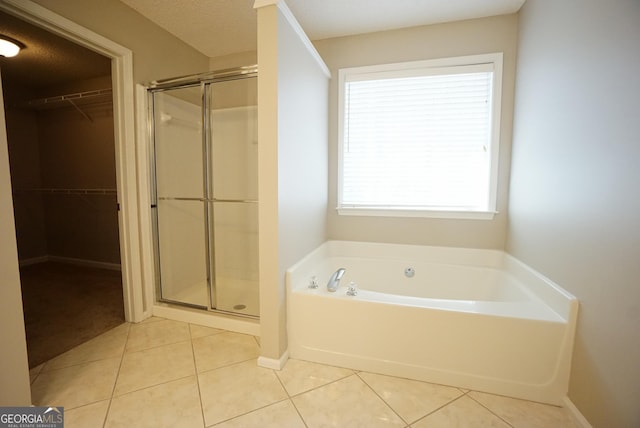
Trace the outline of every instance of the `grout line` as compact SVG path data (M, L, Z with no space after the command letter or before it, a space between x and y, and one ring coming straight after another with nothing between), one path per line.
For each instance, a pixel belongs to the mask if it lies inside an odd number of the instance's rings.
M352 372L352 373L346 376L334 380L327 383L301 392L293 395L290 395L286 388L284 388L294 408L299 416L305 427L309 428L309 426L301 413L293 400L293 398L304 395L305 394L322 388L329 385L340 381L353 376L357 376L357 374ZM276 377L280 380L278 376L276 373Z
M95 401L89 402L75 407L69 408L65 406L61 406L65 408L65 415L67 411L72 411L80 409L102 402L106 401L110 401L110 398L106 398L104 399L99 399ZM15 425L11 425L9 426L13 426ZM29 425L24 425L27 426Z
M198 375L190 374L192 375L183 376L178 378L165 381L157 383L158 384L149 385L133 390L128 391L120 394L119 395L115 395L111 398L120 398L126 395L142 391L163 385L173 382L182 380L187 379L191 377L197 376Z
M83 365L97 362L120 357L118 355L114 355L109 357L101 357L94 359L83 361L73 363L62 367L58 367L47 370L48 371L41 370L36 377L36 378L44 373L51 373ZM124 353L124 348L123 351ZM35 382L35 377L34 380Z
M304 426L308 428L308 426L305 420L297 407L293 401L292 398L291 394L289 392L281 379L278 375L276 371L276 370L271 369L274 373L274 374L280 383L283 389L287 395L289 401L290 401L299 417L302 422L303 422Z
M34 375L33 379L30 378L30 388L32 388L32 386L40 376L42 374L46 364L48 363L48 361L40 364L42 366L38 372ZM37 365L36 368L38 367Z
M300 419L306 428L310 427L309 426L299 410L294 401L290 398L289 399Z
M467 394L469 398L484 408L492 414L508 425L510 427L514 428L514 426L503 418L481 402L476 399L472 396Z
M293 395L290 397L292 398L300 396L312 391L314 391L320 389L324 387L340 381L348 378L352 376L357 375L356 373L352 373L348 375L331 381L330 381L325 384L314 387L308 390L303 391Z
M128 323L129 327L127 330L127 334L120 359L120 363L117 370L116 375L110 396L108 405L104 417L102 427L105 428L109 413L111 409L112 401L114 397L115 390L120 374L120 370L121 370L126 350L126 346L129 339L130 334L131 330L131 323Z
M192 356L194 360L194 371L192 374L180 377L173 379L160 382L156 384L150 385L145 386L140 388L128 391L115 396L115 385L114 387L114 391L112 394L112 398L118 398L131 393L140 391L172 382L185 379L194 376L198 376L196 363L195 362L195 355L193 351L193 343L189 340L191 344ZM171 346L187 342L187 340L178 342L146 349L144 351L152 349L156 349L160 348L164 346ZM142 351L135 351L131 353L127 353L123 354L123 359L125 355L129 355L137 353ZM119 370L120 371L122 365L122 361Z
M226 364L222 366L216 367L206 370L200 372L199 373L196 365L196 374L201 374L208 373L212 371L220 369L229 367L240 364L245 363L252 360L257 360L257 357L252 357L244 360L234 362Z
M460 400L462 398L468 394L461 391L459 392L463 393L459 396L453 399L442 405L430 412L413 422L412 423L414 424L422 420L448 406L456 401Z
M171 321L182 324L186 324L187 328L188 337L182 338L174 342L165 343L157 345L155 345L145 348L140 349L136 349L132 351L127 349L127 347L125 344L125 353L134 353L151 349L153 349L168 345L185 342L185 341L192 340L191 335L191 331L189 325L189 323L180 321L175 321L162 318L160 320L151 322L132 324L131 327L137 329L144 328L144 326L148 324L153 325L151 324L156 324L163 321Z
M285 399L279 400L274 402L260 407L235 416L231 417L227 419L216 422L214 424L210 425L205 425L206 428L209 428L214 427L219 425L233 420L240 417L245 416L258 411L266 408L286 401L290 399L286 398Z
M222 366L207 370L202 372L199 372L196 364L196 375L198 383L198 387L200 396L201 407L204 423L207 428L216 426L221 424L263 409L268 407L289 400L293 405L293 403L289 394L282 382L273 369L264 369L266 370L270 370L274 375L282 387L287 397L283 399L251 410L224 420L216 422L211 425L206 425L206 421L204 418L204 407L202 403L202 397L200 392L199 375L220 369L225 368L244 363L253 360L257 360L257 357L253 357L245 360L235 362ZM307 426L299 412L298 413L305 426ZM194 365L195 363L195 350L193 350L194 358ZM256 340L256 344L259 345ZM193 348L193 341L192 346Z
M400 418L400 420L404 422L406 426L410 426L410 422L409 422L402 417L391 405L391 404L386 401L372 386L367 383L365 379L360 376L360 372L355 374L376 396L381 399L383 403L394 413Z
M150 324L161 321L165 321L169 319L161 317L153 316L153 315L148 318L147 318L140 322L136 323L134 323L134 325L139 326Z
M182 343L189 341L191 341L190 337L188 338L182 339L175 342L166 343L152 346L148 348L141 349L137 349L133 351L127 351L126 346L125 347L124 353L129 355L137 353L155 349L160 348L166 346L174 345Z
M292 399L292 396L287 389L282 380L278 375L277 371L272 369L271 369L277 379L281 385L283 389L287 395L288 399L294 408L300 419L303 422L304 426L308 428L308 424L306 422L304 418L295 404Z
M194 368L196 383L198 391L198 396L201 412L202 421L204 426L206 426L206 421L204 411L204 407L201 390L198 369L195 355L195 351L192 337L190 341L191 345L192 355L193 360ZM189 324L189 332L191 338L191 329Z
M292 396L291 395L287 389L283 382L278 375L278 373L273 369L269 369L267 370L271 370L280 384L287 395L288 399L291 399Z

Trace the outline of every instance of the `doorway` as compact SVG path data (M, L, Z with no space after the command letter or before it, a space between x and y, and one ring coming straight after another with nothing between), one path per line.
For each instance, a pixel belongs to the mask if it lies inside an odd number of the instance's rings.
M29 365L33 367L123 322L124 308L118 223L118 203L111 76L111 59L98 54L4 12L0 12L1 32L22 41L27 47L17 58L3 58L1 63L13 199L29 359ZM50 62L43 65L41 56Z

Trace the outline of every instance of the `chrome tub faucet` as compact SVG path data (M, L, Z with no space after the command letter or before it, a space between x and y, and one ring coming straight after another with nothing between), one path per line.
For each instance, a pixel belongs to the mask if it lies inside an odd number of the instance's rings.
M327 289L331 292L335 292L338 288L340 280L344 274L345 272L345 268L340 268L332 274L327 284Z

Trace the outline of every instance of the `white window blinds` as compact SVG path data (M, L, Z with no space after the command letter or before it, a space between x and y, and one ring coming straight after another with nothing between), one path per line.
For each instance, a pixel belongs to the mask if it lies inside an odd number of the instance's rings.
M491 152L493 63L461 66L343 74L343 104L339 202L339 208L418 209L460 211L490 211L491 187Z

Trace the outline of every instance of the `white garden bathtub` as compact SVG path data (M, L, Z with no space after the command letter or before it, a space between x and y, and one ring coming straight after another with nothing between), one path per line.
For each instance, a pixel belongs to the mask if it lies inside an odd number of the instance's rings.
M574 297L549 280L507 254L501 251L356 242L328 241L287 271L287 315L289 355L294 358L506 395L560 405L567 392L578 304ZM346 268L337 292L327 292L328 277L339 268ZM351 281L357 283L357 296L347 296L346 291ZM319 284L317 289L308 288L314 276ZM414 269L413 278L405 275L406 268Z

